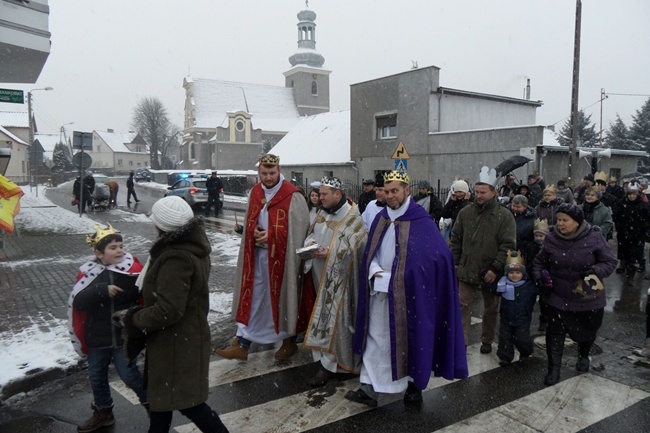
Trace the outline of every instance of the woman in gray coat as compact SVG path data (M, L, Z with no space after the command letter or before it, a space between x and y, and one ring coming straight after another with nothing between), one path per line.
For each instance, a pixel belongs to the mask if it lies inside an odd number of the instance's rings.
M209 360L211 353L211 340L207 316L209 308L209 294L208 285L211 247L201 219L195 218L189 205L180 197L170 196L159 200L153 205L151 219L154 223L159 236L151 247L149 260L143 269L144 280L141 286L144 300L144 307L133 315L133 325L146 332L145 385L148 392L150 408L150 424L149 433L168 432L171 424L173 411L178 410L192 421L203 432L228 432L216 412L207 405Z
M612 231L614 226L611 209L603 204L600 200L602 196L602 193L598 187L589 187L584 195L585 200L583 204L577 205L583 212L585 220L593 226L599 227L604 238L607 239L609 235Z

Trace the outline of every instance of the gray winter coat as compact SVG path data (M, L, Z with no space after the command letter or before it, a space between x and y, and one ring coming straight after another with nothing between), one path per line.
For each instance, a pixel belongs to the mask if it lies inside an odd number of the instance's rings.
M582 209L586 220L593 226L599 227L604 238L607 239L608 234L613 231L614 226L611 209L600 202L593 208L593 212L589 211L590 206L586 202L577 206Z
M459 212L451 233L450 244L456 266L459 280L471 284L479 284L483 281L480 275L482 270L491 270L496 274L502 274L508 250L516 251L516 226L514 218L510 211L497 203L496 199L492 199L482 206L476 203L465 207Z

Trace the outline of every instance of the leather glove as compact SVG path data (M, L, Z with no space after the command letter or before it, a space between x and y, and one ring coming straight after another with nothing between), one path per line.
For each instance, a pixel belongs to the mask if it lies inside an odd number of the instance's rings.
M590 275L595 275L596 273L594 269L593 268L589 268L581 272L581 277L586 277Z
M548 288L552 288L553 284L553 283L552 279L548 270L544 269L540 272L541 280L543 286Z

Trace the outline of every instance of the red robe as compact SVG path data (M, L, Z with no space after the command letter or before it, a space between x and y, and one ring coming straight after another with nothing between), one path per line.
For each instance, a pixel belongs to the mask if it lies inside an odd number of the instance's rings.
M275 331L279 333L279 305L284 276L289 230L289 212L293 194L298 192L297 188L285 180L280 188L268 204L266 203L264 191L261 184L255 185L251 191L247 216L244 232L244 254L241 279L241 287L236 318L237 322L248 325L250 316L255 272L254 266L255 240L253 234L258 223L259 216L265 204L267 205L268 217L268 239L270 290L271 302Z

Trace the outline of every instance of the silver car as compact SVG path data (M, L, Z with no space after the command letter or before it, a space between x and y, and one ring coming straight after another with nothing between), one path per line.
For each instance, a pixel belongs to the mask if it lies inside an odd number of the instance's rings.
M208 197L208 192L206 186L206 178L187 178L185 179L181 179L168 188L168 190L165 194L165 196L170 196L174 195L182 198L193 208L203 207L207 203Z

